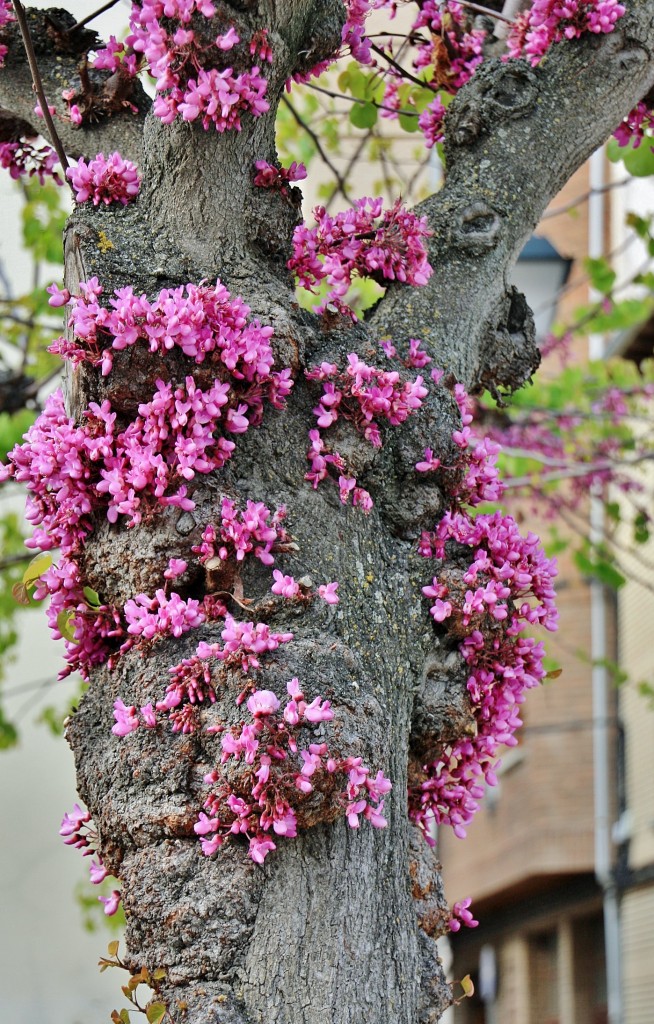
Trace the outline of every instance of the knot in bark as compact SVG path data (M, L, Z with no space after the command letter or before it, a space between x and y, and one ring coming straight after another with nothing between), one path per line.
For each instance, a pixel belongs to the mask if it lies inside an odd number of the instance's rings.
M429 656L425 662L421 681L414 700L410 740L410 754L422 764L434 759L446 744L451 743L460 737L475 731L475 725L471 700L466 687L466 672L461 656L456 651L444 652Z
M502 236L502 219L499 213L481 200L463 208L452 228L452 240L460 248L473 255L482 255L496 246Z
M535 341L535 327L533 314L523 295L512 285L504 295L487 321L486 334L487 338L479 380L478 388L489 390L501 405L501 389L512 393L527 383L540 364L541 356Z
M453 102L448 113L448 141L460 146L470 145L479 137L489 132L502 123L527 116L535 107L539 91L537 74L522 62L505 63L494 60L480 68L471 82Z

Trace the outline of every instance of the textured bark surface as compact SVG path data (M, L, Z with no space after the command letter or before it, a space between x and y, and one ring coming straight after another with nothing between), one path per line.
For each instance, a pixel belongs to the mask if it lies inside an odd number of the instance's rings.
M98 670L67 732L77 764L80 793L99 828L102 857L123 883L129 964L167 970L161 991L174 1021L203 1024L434 1024L449 998L434 944L448 917L436 865L406 819L406 786L409 773L472 725L457 639L433 628L420 588L431 576L413 543L421 528L431 528L449 502L438 486L412 472L427 445L446 462L458 412L447 387L438 388L419 415L389 432L379 453L344 429L338 445L376 502L370 517L341 506L334 489L312 490L305 481L307 437L318 392L301 371L324 358L342 363L352 350L374 361L374 341L386 333L399 345L420 336L437 363L474 388L513 389L528 379L538 362L531 318L522 297L506 287L507 273L543 209L562 184L654 82L654 7L640 0L614 36L562 46L536 71L520 63L492 63L455 99L449 115L446 187L423 205L435 234L431 242L432 280L422 289L392 288L364 326L329 325L298 310L284 264L298 212L295 200L252 186L252 160L274 158L274 112L285 78L334 51L344 11L339 0L266 0L220 5L244 32L267 26L276 60L270 72L271 113L223 136L186 123L168 128L148 116L143 133L145 182L137 204L117 211L80 208L70 221L66 241L67 285L97 275L107 290L128 285L152 295L166 285L219 277L274 329L277 365L292 367L297 381L286 413L267 412L262 427L238 438L236 455L219 475L194 481L195 512L170 509L131 530L101 521L87 544L85 576L106 602L118 604L161 585L169 557L187 558L225 496L286 505L297 550L278 557L278 568L299 578L340 581L340 603L335 609L320 601L298 607L270 597L268 575L258 563L244 566L243 585L257 618L296 637L266 659L263 685L283 696L285 681L297 674L308 692L330 698L337 716L329 726L330 742L341 755L357 754L394 780L386 808L388 829L350 831L325 802L306 805L307 828L257 867L236 842L208 860L193 833L205 775L217 759L218 737L139 730L122 742L111 734L113 700L141 705L161 698L171 665L192 654L199 639L219 640L219 628L210 626L123 656L114 671ZM82 369L68 380L68 406L78 415L90 400L109 398L120 416L133 416L138 403L150 399L157 376L181 381L190 369L182 356L152 357L136 347L118 355L108 379ZM14 117L30 118L21 55L13 45L10 65L0 77L0 100ZM94 148L119 145L128 156L140 147L140 120L117 115L93 133ZM201 723L233 720L241 680L226 672L216 706L198 713ZM206 582L201 571L189 570L182 580L182 595L202 598ZM75 152L78 132L63 140Z

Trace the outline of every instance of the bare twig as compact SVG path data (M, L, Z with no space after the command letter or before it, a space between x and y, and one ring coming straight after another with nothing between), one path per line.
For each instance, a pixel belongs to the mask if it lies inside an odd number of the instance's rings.
M549 219L565 213L579 205L586 202L594 195L602 194L627 185L634 178L626 178L609 183L605 185L588 191L580 195L560 206L545 212L541 220Z
M391 106L376 102L372 100L366 100L348 96L342 93L334 91L310 82L306 82L305 87L324 94L333 98L345 100L348 102L361 105L366 105L370 104L382 110L388 110L395 114L419 118L419 113L414 110L407 110L403 109L397 110Z
M654 460L654 453L647 453L633 459L611 460L606 459L599 461L566 466L559 463L560 468L544 474L531 474L507 480L505 484L505 489L515 489L532 486L536 483L539 487L545 484L562 480L584 477L596 473L609 471L619 468L630 467ZM541 462L547 465L557 465L558 460L551 460L530 451L509 448L504 450L509 454L531 459Z
M332 162L324 149L318 136L308 124L303 119L287 97L283 95L282 100L287 107L297 123L309 136L313 142L321 158L334 176L339 190L348 203L353 202L348 193L345 181L341 174Z
M4 570L31 560L34 556L33 553L28 551L28 552L7 556L0 560L0 571Z
M66 34L70 34L79 29L85 26L106 11L110 9L117 4L120 0L111 0L75 24L69 29L66 30Z
M22 37L32 76L34 86L45 122L50 133L51 140L65 174L69 166L67 157L51 116L40 73L23 5L19 0L11 0ZM72 192L72 184L68 184Z
M513 19L504 14L468 0L459 0L459 4L463 7L497 20L509 25L513 25L514 23Z
M424 88L428 88L429 84L410 73L382 48L373 43L370 48L385 60L391 66L399 72L403 78L407 79Z

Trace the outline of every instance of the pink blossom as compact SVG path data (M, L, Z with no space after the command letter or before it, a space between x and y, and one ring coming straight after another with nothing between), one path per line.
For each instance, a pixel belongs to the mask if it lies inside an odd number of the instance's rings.
M280 571L275 569L273 573L274 582L271 588L272 592L290 599L296 597L300 592L300 586L292 576L284 575Z
M218 36L215 41L217 47L222 50L229 50L239 43L240 39L233 26L230 26L226 33ZM190 40L186 40L186 46Z
M338 581L325 584L318 586L318 594L325 602L331 605L339 604L339 597L336 592L339 587Z
M265 858L269 852L276 849L276 845L271 839L262 837L261 838L251 837L248 853L252 860L259 864L263 864Z
M74 804L72 811L65 813L60 826L59 835L66 838L73 836L79 831L81 827L90 821L91 817L89 812L81 808L78 804Z
M325 721L330 721L335 717L329 701L321 702L321 697L317 697L309 704L305 706L304 713L304 718L308 721L314 723Z
M278 168L263 160L255 161L257 172L254 178L254 186L277 189L284 195L288 195L288 184L305 179L308 173L304 164L293 161L288 168L282 167Z
M164 572L164 577L169 580L171 580L183 575L187 568L187 562L182 559L171 558L168 563L168 567Z
M424 448L424 461L418 462L415 467L417 471L423 473L432 472L438 469L441 464L440 458L434 457L432 449L428 448Z
M139 726L139 720L134 706L127 706L119 699L114 702L114 716L116 723L112 728L112 733L117 736L123 737L136 730Z
M140 179L137 168L131 161L123 159L117 151L105 158L104 153L99 153L88 163L81 158L65 172L75 190L77 203L82 203L91 198L95 207L101 203L108 205L114 201L125 205L137 196L140 186Z
M157 723L154 709L151 703L148 703L140 708L144 727L150 729L155 728Z
M89 869L90 879L93 884L99 884L108 876L108 871L99 858L97 862L94 860L90 862Z
M331 286L325 303L341 301L347 292L354 274L362 275L381 274L384 278L424 286L432 273L423 239L431 234L425 218L420 218L403 207L399 199L390 210L382 211L382 199L363 198L355 202L351 209L331 217L322 206L313 210L317 223L312 230L301 224L294 232L294 253L287 266L297 275L300 284L309 290L324 279Z
M118 890L113 890L109 897L105 897L101 896L97 898L104 904L104 913L108 916L112 916L117 912L121 898L121 892Z
M29 177L36 176L42 185L46 180L51 179L58 185L63 184L59 159L54 149L47 145L38 145L26 139L22 139L16 142L0 142L0 167L8 170L12 179L17 180L24 176ZM2 46L0 46L0 67L2 67Z
M247 707L255 718L272 714L278 710L280 706L280 702L274 693L269 690L256 690L247 701Z
M469 908L472 902L472 898L467 898L454 904L452 911L452 917L449 922L449 928L451 932L456 932L460 929L462 924L467 927L474 928L478 926L479 922L475 920L473 915Z
M63 306L70 301L71 295L67 288L60 290L57 285L54 283L46 288L46 292L51 296L47 303L53 307L59 307Z

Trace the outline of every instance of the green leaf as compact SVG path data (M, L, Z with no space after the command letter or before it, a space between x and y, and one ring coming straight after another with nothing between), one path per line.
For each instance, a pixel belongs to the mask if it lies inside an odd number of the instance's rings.
M418 116L407 113L399 113L398 118L399 124L403 130L409 133L414 133L419 130Z
M465 997L470 997L474 995L475 989L470 975L466 975L460 982L460 985L463 991Z
M98 608L101 604L99 596L96 591L90 587L86 586L83 589L83 593L86 601L89 606L94 608Z
M647 217L642 217L633 212L629 212L626 217L626 224L634 229L641 238L648 238L651 230L651 216Z
M66 610L62 610L57 617L57 628L64 639L70 642L77 643L75 635L70 623L72 619L72 613Z
M146 1016L149 1024L158 1024L162 1020L166 1013L166 1005L160 1002L156 1002L149 1005L146 1010Z
M34 557L29 563L23 574L22 581L27 586L39 579L50 567L53 561L52 555L48 552L42 552Z
M579 569L584 575L593 577L605 585L617 590L626 583L626 578L607 560L599 557L595 562L582 551L577 551L574 555L575 561Z
M116 957L118 952L119 946L119 940L112 940L108 945L107 950L109 957Z
M18 734L13 724L6 719L2 707L0 707L0 750L8 749L16 745L18 741Z
M588 258L584 260L584 265L589 275L592 285L595 289L603 294L609 294L612 290L615 284L616 278L616 274L605 259Z
M20 443L25 433L33 423L37 414L31 410L24 409L18 412L11 414L4 412L0 413L0 460L4 461L8 453L15 445Z
M649 518L646 513L641 511L636 516L634 520L634 542L640 544L645 544L650 539Z
M376 124L378 117L378 109L373 103L366 103L364 104L356 104L352 106L349 116L350 122L356 127L362 129L370 129Z
M632 142L628 147L624 147L627 151L623 157L624 166L630 173L636 177L645 177L654 174L654 149L651 144L654 140L646 137L639 147L635 147Z

